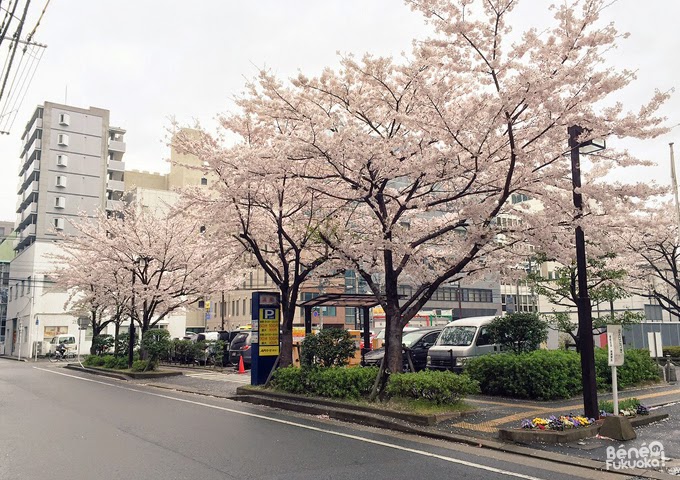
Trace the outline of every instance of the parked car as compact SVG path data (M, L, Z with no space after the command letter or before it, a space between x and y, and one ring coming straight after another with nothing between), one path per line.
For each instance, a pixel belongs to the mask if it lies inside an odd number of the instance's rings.
M440 334L434 346L429 349L426 363L428 369L449 370L461 372L470 358L486 354L499 352L500 348L498 344L493 344L491 336L488 330L488 325L494 320L494 316L478 317L465 318L453 321L447 324Z
M48 348L44 350L46 353L55 354L56 350L59 345L64 344L69 351L76 351L77 347L77 344L75 336L66 334L67 335L58 335L51 338L48 345Z
M431 327L412 330L404 334L402 338L402 343L410 352L414 368L417 371L423 370L426 366L427 353L429 348L434 345L443 327ZM385 351L384 347L365 353L364 360L365 366L379 366L384 356ZM404 372L410 370L407 357L408 353L404 350L403 359Z
M252 338L252 331L241 331L236 334L231 343L229 349L229 355L230 363L237 365L239 364L239 357L243 356L244 366L249 368L251 364L252 352L251 346Z

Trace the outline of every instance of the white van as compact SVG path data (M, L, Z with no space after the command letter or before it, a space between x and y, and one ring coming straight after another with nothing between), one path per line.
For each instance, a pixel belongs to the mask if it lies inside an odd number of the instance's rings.
M493 343L487 327L497 316L487 316L485 317L477 317L465 318L453 321L447 324L438 337L436 342L428 351L426 366L427 369L462 371L469 358L491 353L496 353L500 351L499 345Z
M68 350L75 352L77 348L77 344L75 336L66 334L64 335L58 335L51 338L48 344L49 348L44 350L47 354L48 353L54 354L58 345L64 344Z

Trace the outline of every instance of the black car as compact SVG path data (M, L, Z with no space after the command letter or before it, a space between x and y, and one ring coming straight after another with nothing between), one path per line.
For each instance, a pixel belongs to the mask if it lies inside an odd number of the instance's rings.
M250 367L251 363L252 353L251 345L252 339L252 331L241 331L235 335L230 345L229 354L230 362L234 365L238 365L242 355L244 364L245 367Z
M435 343L437 338L443 327L428 327L414 330L404 334L402 338L402 343L405 347L403 360L405 372L410 370L407 357L408 353L410 353L415 371L419 371L425 369L428 349ZM384 356L385 350L383 347L366 353L364 357L364 364L367 366L379 366Z

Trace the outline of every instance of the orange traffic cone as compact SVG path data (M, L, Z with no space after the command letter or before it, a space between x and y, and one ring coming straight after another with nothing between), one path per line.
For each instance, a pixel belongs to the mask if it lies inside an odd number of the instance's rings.
M243 357L241 354L238 367L238 372L239 374L243 374L247 373L245 371Z

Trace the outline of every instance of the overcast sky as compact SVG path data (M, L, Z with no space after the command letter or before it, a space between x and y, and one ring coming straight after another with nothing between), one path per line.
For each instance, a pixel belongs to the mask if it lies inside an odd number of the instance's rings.
M169 155L165 131L172 115L185 124L196 119L209 126L216 114L232 108L231 98L243 89L244 79L251 77L264 65L283 77L293 76L299 70L309 75L317 74L324 66L337 64L337 52L395 55L410 50L411 39L427 37L428 31L420 15L412 12L400 0L193 0L120 0L113 2L86 0L52 0L34 40L49 45L9 135L0 136L0 152L6 174L0 178L0 220L14 220L22 130L36 106L46 101L63 103L68 89L67 104L86 108L92 106L110 109L112 124L126 129L127 152L124 158L128 168L164 172L169 168L165 161ZM606 17L616 23L619 30L632 33L611 56L614 65L640 70L634 86L625 91L619 100L634 110L656 89L667 90L678 86L680 43L677 24L680 14L680 0L620 0L607 10ZM667 136L651 141L625 144L633 153L660 163L658 167L636 172L636 177L668 184L669 178L668 142L677 137L680 127ZM515 31L530 25L540 26L551 17L545 12L552 0L522 0ZM671 126L680 123L680 91L664 109Z

